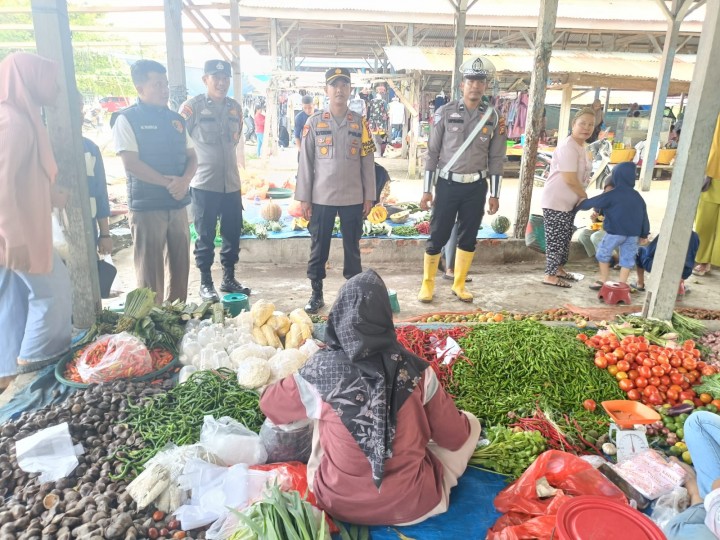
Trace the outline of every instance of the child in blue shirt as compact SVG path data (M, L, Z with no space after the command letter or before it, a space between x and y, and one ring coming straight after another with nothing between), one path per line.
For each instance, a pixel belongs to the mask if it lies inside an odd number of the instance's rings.
M589 286L594 290L599 290L609 278L610 262L613 251L617 249L619 253L620 274L619 281L626 284L630 273L635 264L639 239L645 240L649 234L649 220L645 203L641 196L634 188L636 176L636 165L629 161L615 166L612 173L614 188L602 194L583 201L577 206L577 210L589 210L593 208L603 211L605 236L598 247L596 257L599 264L599 278Z

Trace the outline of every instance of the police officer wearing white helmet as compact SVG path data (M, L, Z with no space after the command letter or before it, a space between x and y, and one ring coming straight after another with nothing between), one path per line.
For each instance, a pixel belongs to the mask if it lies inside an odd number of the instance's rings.
M436 111L429 141L421 208L427 210L432 204L433 210L430 234L424 258L424 274L418 301L432 302L435 280L442 248L447 243L456 220L458 224L458 245L456 253L452 291L462 302L473 302L473 295L465 289L465 280L474 256L477 233L484 214L485 202L489 191L488 214L495 214L499 207L499 198L507 140L505 121L483 98L489 81L494 77L495 67L484 57L477 57L462 64L460 68L463 78L461 85L462 99L451 101Z

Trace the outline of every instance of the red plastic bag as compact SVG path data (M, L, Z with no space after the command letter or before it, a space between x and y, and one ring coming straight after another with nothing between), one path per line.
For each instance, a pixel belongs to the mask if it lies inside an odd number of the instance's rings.
M299 492L301 497L306 495L306 500L315 507L319 508L317 501L313 493L309 491L307 479L307 465L296 461L285 462L250 466L249 470L270 471L277 471L280 488L285 491L295 490ZM326 519L331 533L336 533L340 531L328 514Z
M153 369L152 359L147 348L141 340L126 332L115 335L109 335L101 336L87 347L77 362L77 369L83 383L101 383L123 378L132 378L141 376L151 373Z
M604 496L621 503L627 503L625 495L613 484L587 462L571 454L555 450L549 450L540 455L518 480L500 492L495 499L494 504L497 510L504 513L488 532L487 540L521 540L532 539L551 540L556 521L556 515L560 507L568 498L581 495L589 495ZM560 490L554 496L543 499L539 498L536 491L536 482L544 477L553 488Z

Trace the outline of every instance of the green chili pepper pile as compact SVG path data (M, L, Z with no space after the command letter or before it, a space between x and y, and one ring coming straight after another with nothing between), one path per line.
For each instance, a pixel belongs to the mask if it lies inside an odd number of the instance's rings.
M476 449L469 462L473 466L490 469L496 472L516 478L520 477L524 472L546 448L546 441L538 431L516 431L500 426L489 428L487 435L491 444Z
M591 351L576 338L576 330L571 328L551 328L533 321L512 322L478 326L458 341L469 361L457 361L453 367L453 375L447 390L453 395L458 408L471 412L491 425L513 423L508 413L513 412L520 416L531 416L538 405L544 410L548 409L570 414L583 411L583 401L589 398L599 401L624 398L624 393L618 388L616 380L608 373L595 367Z
M235 374L232 370L221 368L216 371L200 371L192 374L186 382L175 387L166 393L157 395L140 404L128 404L128 416L125 422L133 431L143 439L145 446L137 451L122 447L115 456L128 465L120 477L125 475L130 469L141 470L143 465L170 442L180 446L198 442L205 415L211 415L216 418L228 416L242 423L249 429L257 433L265 419L259 408L259 397L257 393L244 389L238 385Z

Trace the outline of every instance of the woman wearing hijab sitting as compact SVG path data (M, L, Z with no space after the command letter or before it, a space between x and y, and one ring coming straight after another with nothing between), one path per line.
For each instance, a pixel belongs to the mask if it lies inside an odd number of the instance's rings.
M0 354L0 389L4 389L18 373L36 370L55 361L70 348L71 336L71 286L68 272L59 256L53 249L51 222L51 206L64 206L62 191L53 187L57 170L49 138L41 116L41 107L53 105L59 90L57 82L58 66L50 60L30 53L12 53L0 63L0 326L3 338Z
M441 386L429 364L400 346L396 339L387 289L375 271L369 270L348 280L341 289L329 316L325 337L327 348L314 354L300 371L267 388L259 406L274 424L285 424L308 418L315 420L313 447L307 470L308 484L321 506L332 516L352 523L371 525L406 525L420 522L448 510L450 488L455 486L476 446L480 433L480 424L472 414L459 411Z

